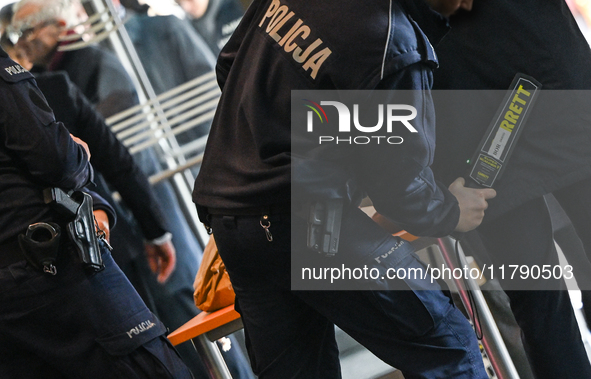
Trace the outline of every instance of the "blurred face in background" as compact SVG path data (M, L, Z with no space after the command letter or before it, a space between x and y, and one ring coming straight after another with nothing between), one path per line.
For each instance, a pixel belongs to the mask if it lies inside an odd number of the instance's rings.
M13 18L12 26L18 36L18 40L15 45L18 53L23 55L32 63L43 66L47 66L57 49L60 35L65 32L65 21L61 20L40 20L36 15L40 10L40 6L33 4L29 4L19 9Z
M197 19L203 16L206 11L208 6L209 0L176 0L177 2L183 9L186 12L193 18Z

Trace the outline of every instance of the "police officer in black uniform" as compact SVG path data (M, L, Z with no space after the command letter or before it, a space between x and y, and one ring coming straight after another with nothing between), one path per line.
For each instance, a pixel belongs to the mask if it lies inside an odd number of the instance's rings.
M146 307L112 259L103 242L99 242L104 267L85 268L74 252L73 242L66 232L66 220L44 197L44 188L58 187L64 190L77 190L91 182L93 174L89 161L89 152L76 143L62 124L57 122L29 72L8 58L5 52L0 50L0 98L2 102L0 124L0 261L0 370L2 378L78 378L89 377L130 378L192 378L189 372L164 336L165 328ZM48 265L36 260L27 238L40 244L56 242ZM42 227L48 232L38 239L32 232Z
M255 0L218 58L217 71L222 93L193 195L202 221L212 228L221 256L227 268L236 293L236 308L242 315L252 367L259 378L340 378L340 369L334 331L335 324L389 364L401 370L406 378L486 378L476 338L468 322L436 284L419 280L407 286L405 291L291 291L292 254L317 263L326 258L306 248L306 220L290 216L292 201L292 171L297 161L292 159L290 120L291 90L405 89L416 90L410 104L418 111L414 124L419 132L404 134L405 144L393 149L364 149L362 155L344 156L308 166L321 191L336 192L353 182L368 193L378 210L414 234L439 236L476 227L482 219L487 199L494 196L494 191L466 189L460 178L449 189L435 182L430 167L434 145L434 122L429 90L437 60L432 47L447 30L445 19L422 1L345 2L332 0L314 4L288 0ZM338 265L351 259L378 270L382 267L424 269L409 245L388 234L358 209L353 199L344 207L338 253L330 259ZM432 1L443 12L450 4L453 12L463 1ZM408 291L415 284L428 291ZM379 265L373 258L384 257Z

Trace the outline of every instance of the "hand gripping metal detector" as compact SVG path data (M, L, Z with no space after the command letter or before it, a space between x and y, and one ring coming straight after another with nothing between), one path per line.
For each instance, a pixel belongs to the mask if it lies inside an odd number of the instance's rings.
M527 119L539 94L542 84L532 77L518 72L514 78L508 91L489 125L470 162L470 167L465 179L465 186L471 188L492 188L505 169L525 125ZM462 238L463 233L453 231L451 235L458 240Z

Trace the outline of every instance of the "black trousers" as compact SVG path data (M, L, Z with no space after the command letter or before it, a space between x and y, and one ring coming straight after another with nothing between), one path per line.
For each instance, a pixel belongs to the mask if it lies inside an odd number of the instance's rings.
M487 379L475 334L467 320L444 293L436 282L432 283L428 278L409 284L406 289L389 291L291 290L291 250L305 254L305 221L293 226L289 215L271 215L269 228L274 240L270 242L260 223L260 216L211 215L211 224L221 256L229 272L236 294L236 308L241 313L245 330L246 342L253 371L261 378L286 378L325 379L340 378L338 351L334 334L335 324L362 344L384 361L402 371L406 379L428 378ZM377 269L377 262L372 258L380 256L396 257L394 267L425 270L408 244L398 248L400 241L381 229L357 208L343 225L340 250L335 259L354 258L366 262L368 266ZM319 254L308 251L313 263ZM410 290L415 284L424 290ZM370 243L359 243L369 239Z
M591 378L591 366L584 347L568 294L562 280L542 279L519 282L510 280L506 277L501 283L510 299L511 308L522 331L522 337L527 355L536 378L549 379ZM490 258L495 266L513 264L527 267L548 265L553 266L558 264L558 258L552 235L552 226L550 216L544 199L540 197L524 204L478 229ZM580 200L566 196L571 206L575 208Z
M584 252L583 256L574 256L572 255L581 252L577 248L575 252L571 251L571 244L567 244L563 247L559 241L558 242L568 259L577 263L575 270L575 275L580 288L587 294L591 294L591 263L589 263L591 257L591 178L554 192L553 194L556 199L569 218L580 241ZM591 302L591 297L588 301Z
M0 377L8 379L69 378L164 379L188 379L194 377L165 336L165 327L149 310L113 260L110 253L103 247L103 258L105 269L96 273L86 272L69 251L60 252L57 263L57 276L49 275L31 267L25 260L0 269Z

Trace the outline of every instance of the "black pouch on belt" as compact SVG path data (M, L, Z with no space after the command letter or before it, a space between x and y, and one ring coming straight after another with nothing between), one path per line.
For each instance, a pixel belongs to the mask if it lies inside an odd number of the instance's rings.
M25 233L18 236L19 245L26 259L32 266L54 276L57 272L55 265L59 251L60 244L61 230L57 224L51 223L41 222L29 225Z

